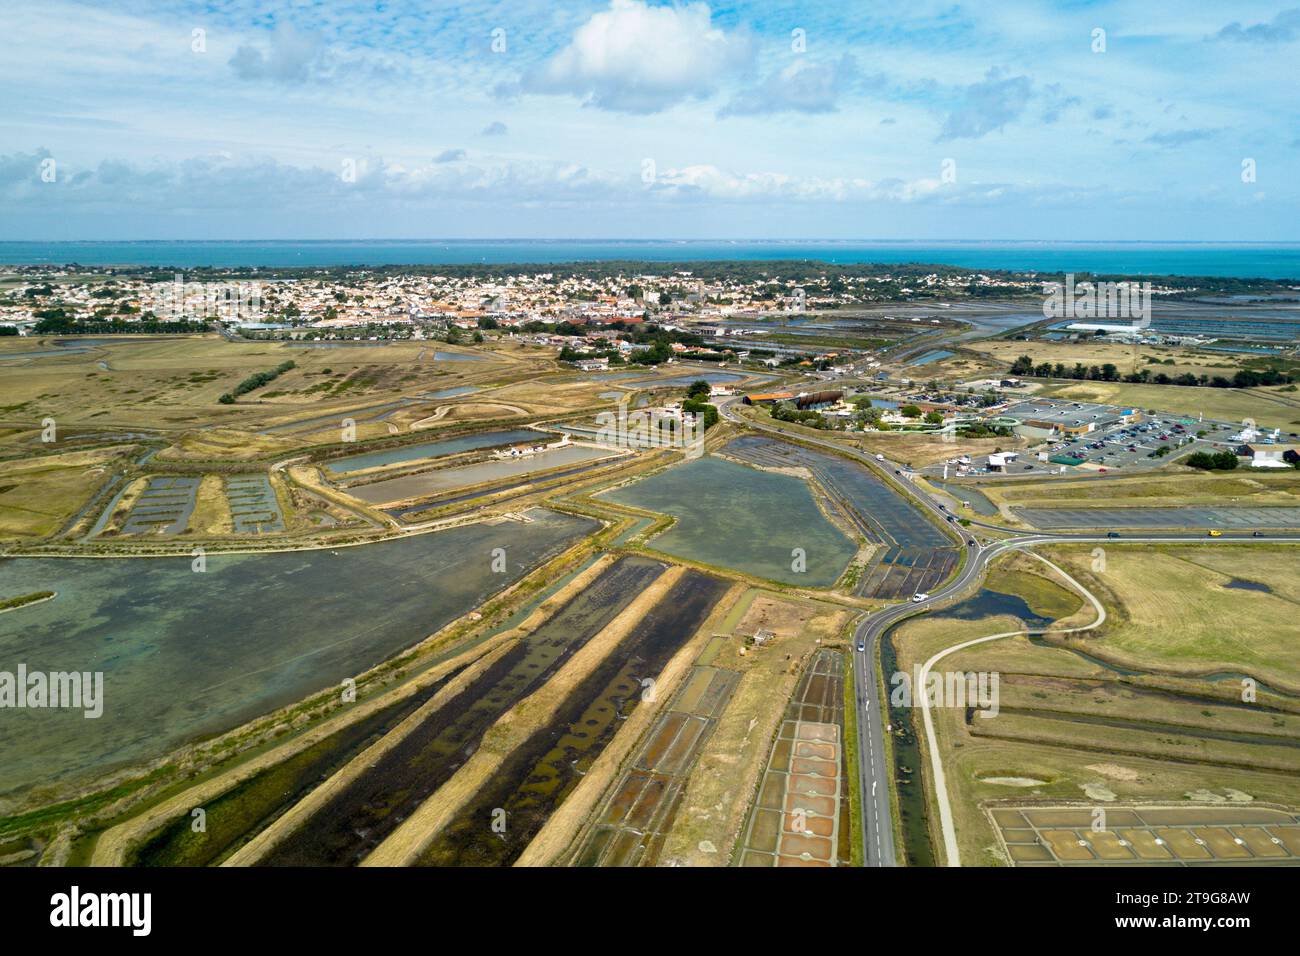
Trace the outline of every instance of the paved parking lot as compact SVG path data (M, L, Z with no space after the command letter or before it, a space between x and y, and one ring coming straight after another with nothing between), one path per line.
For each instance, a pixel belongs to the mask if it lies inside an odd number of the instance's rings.
M1033 444L1008 465L1005 472L989 472L986 457L975 458L969 471L970 476L1009 477L1060 472L1064 463L1038 460L1038 452L1045 452L1050 457L1070 457L1078 462L1064 465L1066 475L1133 471L1160 467L1174 458L1198 450L1214 452L1238 447L1241 442L1232 438L1242 430L1239 424L1200 421L1190 418L1165 414L1150 416L1143 413L1141 419L1131 424L1119 420L1120 409L1109 406L1039 400L1015 404L1005 413L1021 419L1053 421L1068 427L1077 423L1094 421L1099 424L1095 431L1075 437L1063 437L1046 444ZM922 469L924 475L942 476L945 466L940 462ZM948 477L955 477L955 470L949 466ZM1169 449L1164 455L1157 454L1160 448Z
M1241 430L1239 425L1191 421L1167 417L1157 417L1131 425L1117 424L1075 439L1055 442L1047 447L1049 455L1067 455L1083 459L1080 470L1120 470L1159 466L1174 456L1188 452L1187 445L1193 445L1195 450L1217 451L1238 446L1240 442L1231 438ZM1056 468L1060 466L1050 463L1035 463L1037 467ZM1155 454L1163 447L1170 451L1162 457ZM1011 474L1024 469L1012 468Z

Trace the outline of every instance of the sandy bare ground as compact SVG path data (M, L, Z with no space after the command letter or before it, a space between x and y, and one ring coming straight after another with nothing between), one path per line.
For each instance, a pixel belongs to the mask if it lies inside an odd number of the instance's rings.
M639 704L569 797L555 811L516 862L515 866L544 866L556 864L561 856L572 846L636 746L671 699L711 637L720 631L721 623L747 589L737 583L722 596L709 617L692 638L670 660L656 680L655 701Z
M479 645L376 697L339 712L319 725L289 741L150 808L146 812L108 830L98 838L90 862L92 866L124 866L127 851L174 818L217 797L262 771L292 757L352 723L410 696L439 679L451 670L485 653L485 645Z
M225 866L253 866L285 838L297 829L331 799L361 776L380 758L403 740L425 720L506 653L516 640L537 628L570 598L581 591L615 559L611 556L604 556L564 588L545 601L518 626L499 634L488 643L486 654L483 645L478 649L482 656L390 732L361 753L226 861Z
M480 747L467 763L428 799L362 862L361 866L405 866L413 864L438 833L500 768L512 751L553 718L568 696L617 646L640 620L661 600L685 573L683 567L671 567L653 582L605 627L572 656L549 681L502 716L487 732Z

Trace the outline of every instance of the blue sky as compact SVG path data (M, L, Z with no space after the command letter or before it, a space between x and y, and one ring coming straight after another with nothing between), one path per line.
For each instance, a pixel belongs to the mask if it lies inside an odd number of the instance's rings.
M516 237L1300 240L1300 7L1274 3L1084 2L663 3L638 0L468 2L71 2L5 3L0 58L0 239Z

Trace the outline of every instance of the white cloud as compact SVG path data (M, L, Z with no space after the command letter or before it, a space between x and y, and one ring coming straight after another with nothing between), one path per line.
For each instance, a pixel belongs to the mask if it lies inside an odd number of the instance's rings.
M733 172L708 163L661 170L647 187L637 173L611 173L575 163L534 160L467 158L463 150L450 150L427 163L409 164L373 158L356 161L350 182L336 171L314 166L292 166L266 157L237 157L220 153L198 156L179 162L134 163L110 159L88 168L60 171L57 184L39 182L39 162L48 154L42 150L26 154L0 155L0 199L23 206L125 208L141 211L239 209L298 209L315 206L342 209L352 202L368 204L423 202L566 204L573 202L623 204L645 201L682 201L835 203L876 201L913 202L935 197L952 198L976 194L980 187L958 189L927 178L913 180L802 176L776 172Z
M242 80L270 80L289 83L303 82L319 73L324 45L317 36L296 31L292 26L283 25L272 35L268 51L249 45L240 45L230 61L230 65Z
M961 103L947 114L939 137L940 141L961 138L977 138L1001 129L1021 116L1028 106L1033 92L1033 82L1026 76L1008 76L1001 69L991 68L983 79L966 87L962 93Z
M608 110L641 114L657 112L691 98L710 96L724 77L751 64L755 47L749 35L741 31L728 32L712 24L710 6L701 2L673 7L652 7L640 0L612 0L610 9L595 14L576 31L570 43L539 68L525 75L518 88L524 92L577 95L587 105Z
M1244 26L1237 20L1220 29L1215 39L1244 42L1267 43L1291 43L1300 37L1300 8L1291 8L1280 12L1270 21Z
M943 188L937 179L920 179L912 181L897 179L870 180L856 177L802 177L773 172L735 173L710 165L695 165L659 172L649 191L663 198L698 198L727 201L847 202L889 201L910 202L927 198Z
M760 115L782 112L824 113L836 110L838 97L847 90L857 75L856 63L852 55L846 54L833 63L815 63L803 58L770 75L759 85L741 91L719 112L719 116L738 115Z

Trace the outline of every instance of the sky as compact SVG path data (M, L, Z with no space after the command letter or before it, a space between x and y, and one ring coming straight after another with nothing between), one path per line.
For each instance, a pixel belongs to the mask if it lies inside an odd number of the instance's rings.
M222 0L0 0L0 239L623 238L1300 241L1300 5L1249 2L885 2L580 0L513 0L392 2Z

